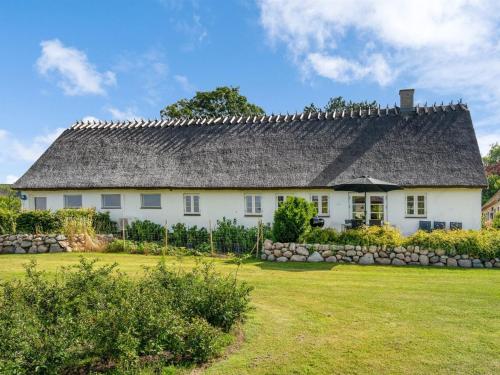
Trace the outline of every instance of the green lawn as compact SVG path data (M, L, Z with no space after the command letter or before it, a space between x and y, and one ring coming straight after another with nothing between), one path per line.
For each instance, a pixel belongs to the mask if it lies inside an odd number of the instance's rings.
M315 264L283 264L252 261L245 264L240 271L240 277L253 285L255 289L252 294L253 309L244 327L244 341L236 351L211 365L202 373L211 374L483 374L500 374L500 270L451 269ZM78 261L79 254L46 254L37 256L19 255L0 255L0 279L17 277L23 274L22 264L32 258L36 259L41 267L50 271ZM140 274L142 265L154 265L158 257L134 255L91 254L105 262L117 262L122 270L132 275ZM233 272L237 266L219 258L215 263L222 272ZM187 267L194 265L194 258L167 257L167 262L179 263Z

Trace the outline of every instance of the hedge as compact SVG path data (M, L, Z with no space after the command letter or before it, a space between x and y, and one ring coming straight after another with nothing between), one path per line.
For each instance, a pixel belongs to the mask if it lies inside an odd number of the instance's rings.
M372 226L349 230L340 233L330 228L321 229L316 228L301 236L300 241L304 243L335 244L346 244L366 246L373 245L385 245L391 248L399 246L405 246L413 245L432 250L442 249L445 250L447 255L467 254L481 258L490 259L496 257L500 257L500 230L496 229L468 230L437 230L430 232L419 231L405 238L396 228L388 226Z

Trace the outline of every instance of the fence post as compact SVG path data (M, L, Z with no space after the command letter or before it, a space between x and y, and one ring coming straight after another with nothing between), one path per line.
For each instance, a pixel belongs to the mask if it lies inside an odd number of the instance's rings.
M122 235L123 245L126 252L126 243L125 239L126 241L125 230L126 232L125 225L125 218L122 218L121 222L122 226Z
M168 251L168 222L169 221L165 220L165 249L163 253L164 256L165 254L165 252Z
M209 218L209 232L210 240L211 254L212 258L214 255L214 250L213 239L212 230L211 221Z
M260 232L260 224L261 220L259 219L257 223L257 231L256 248L256 259L258 259L259 255L259 241L261 233Z

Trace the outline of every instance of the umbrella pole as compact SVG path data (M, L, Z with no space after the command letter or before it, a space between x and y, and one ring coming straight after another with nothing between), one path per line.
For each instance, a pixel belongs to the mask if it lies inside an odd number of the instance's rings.
M365 219L365 225L367 225L367 193L365 190L365 203L364 212L365 216L364 221Z

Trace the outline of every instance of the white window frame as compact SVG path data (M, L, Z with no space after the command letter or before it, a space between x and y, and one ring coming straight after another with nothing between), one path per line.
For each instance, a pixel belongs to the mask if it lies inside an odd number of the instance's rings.
M162 203L162 198L161 193L142 193L141 196L141 209L161 209ZM145 206L144 203L144 196L148 196L151 195L158 195L160 198L160 205L158 206Z
M405 195L405 200L404 202L405 206L404 211L405 209L405 216L407 217L426 218L427 216L427 194L423 193L408 193L406 194ZM423 195L424 199L424 213L422 214L418 214L418 197L422 197ZM409 213L408 206L408 199L409 197L413 197L413 214Z
M316 196L318 204L317 210L318 208L318 216L323 217L329 217L330 215L330 195L328 194L316 193L318 194L311 194L310 197L310 202L314 203L314 199ZM323 198L325 198L326 196L327 202L327 210L325 213L323 210Z
M121 195L122 194L116 193L108 193L106 194L101 194L101 208L104 209L121 209L122 202ZM119 205L117 206L113 206L105 205L105 197L107 197L108 196L118 196L119 200Z
M187 193L183 195L183 197L184 215L189 216L197 216L201 215L201 201L200 194L198 193ZM195 196L198 200L198 209L196 212L194 203L195 201ZM189 211L187 203L189 199Z
M83 198L82 194L65 194L63 197L64 202L63 207L66 209L78 209L83 207ZM81 205L79 206L69 206L67 201L68 197L80 197Z
M34 198L34 209L37 210L47 210L47 197L43 196L37 196L35 197ZM37 207L37 199L44 199L45 201L45 208L42 209Z
M244 197L244 210L245 216L262 216L263 209L262 208L262 195L260 194L245 194ZM250 198L251 200L251 209L249 212L247 209L247 199ZM260 209L258 212L256 209L256 198L259 197Z

